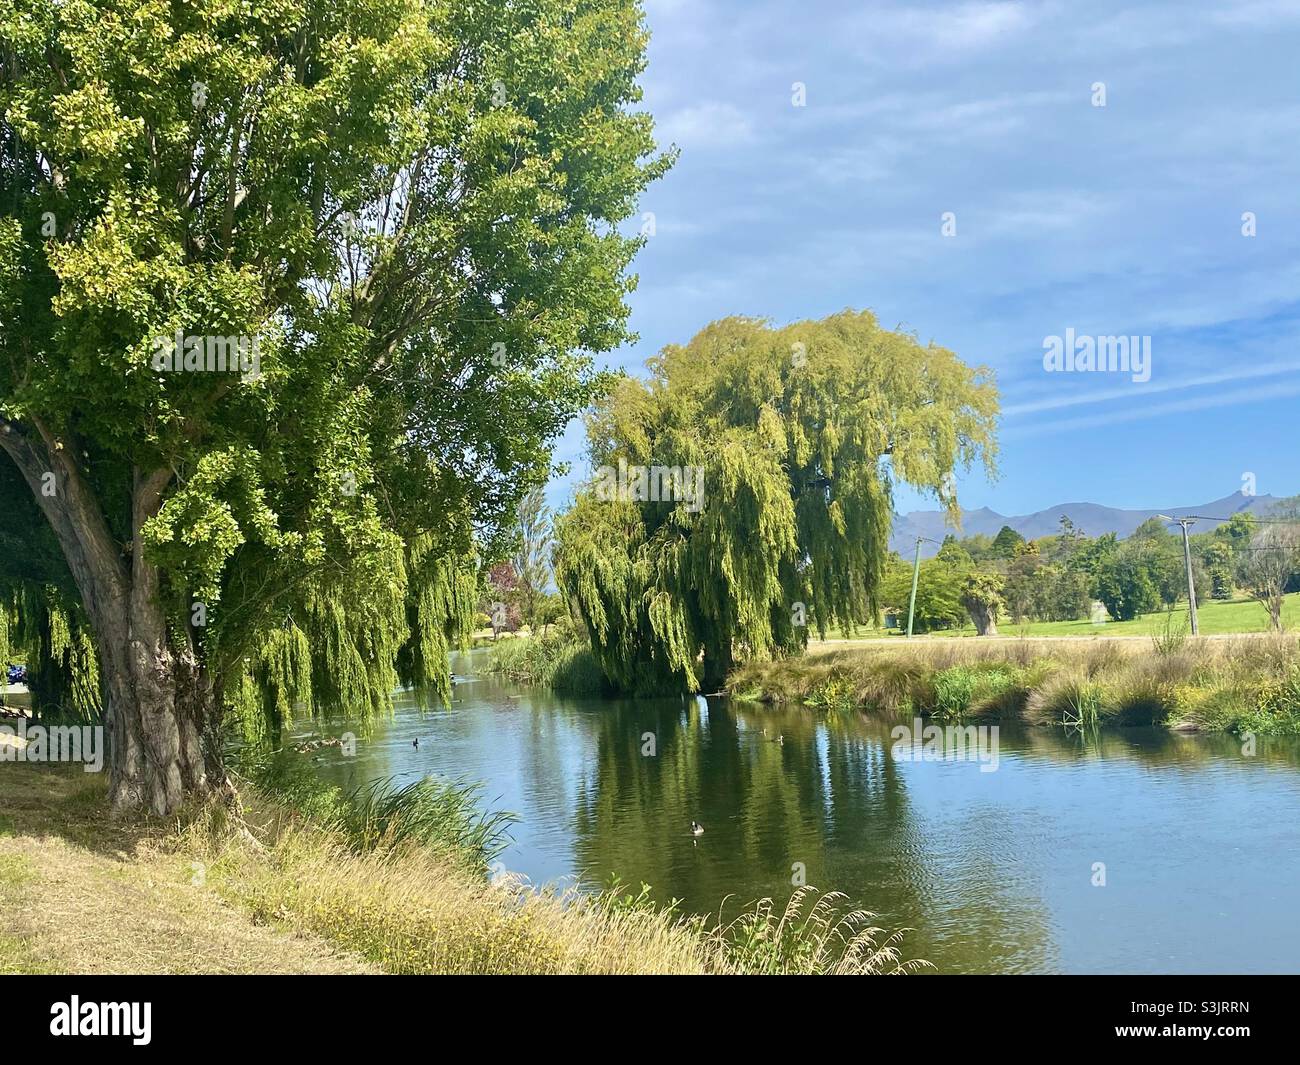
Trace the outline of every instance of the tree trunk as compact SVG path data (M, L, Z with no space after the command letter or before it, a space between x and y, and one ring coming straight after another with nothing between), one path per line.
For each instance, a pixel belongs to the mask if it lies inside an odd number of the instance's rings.
M193 631L185 627L186 646L179 652L170 643L166 617L161 604L158 568L146 559L141 540L143 524L157 513L169 473L158 471L135 477L132 505L133 551L125 632L119 624L104 634L104 643L112 642L113 671L106 674L109 714L112 729L110 795L116 809L146 808L161 816L172 813L189 797L203 798L217 788L228 788L222 765L219 734L219 706L213 684L194 651Z
M979 601L968 600L966 606L979 636L997 636L996 614L990 605Z
M172 813L187 799L231 790L222 765L219 733L221 695L195 653L194 633L186 629L184 646L178 651L170 641L157 568L146 559L141 534L144 523L158 512L171 471L136 472L131 494L132 534L128 558L110 532L101 505L75 459L76 452L37 421L35 430L0 419L0 445L22 473L58 539L95 634L102 681L112 804L118 810L148 809L161 817Z
M151 637L162 617L156 600L141 613L134 609L126 624L103 635L99 641L105 691L105 713L110 735L110 798L115 810L146 809L162 817L174 813L187 798L200 798L230 789L222 764L219 733L219 701L212 681L190 649L178 652Z

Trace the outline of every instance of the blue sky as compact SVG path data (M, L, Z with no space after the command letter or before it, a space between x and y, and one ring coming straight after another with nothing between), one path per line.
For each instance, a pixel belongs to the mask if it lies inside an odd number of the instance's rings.
M996 371L1003 398L1001 477L991 485L979 471L957 477L961 504L1014 514L1076 500L1137 507L1197 504L1238 491L1249 472L1263 495L1300 493L1300 207L1300 0L1142 4L1023 2L906 3L646 0L652 40L644 104L656 116L660 139L682 149L679 164L642 200L657 228L638 261L631 322L641 341L602 360L635 373L663 344L685 342L707 322L733 313L765 316L779 323L863 307ZM1077 334L1151 336L1151 380L1114 373L1045 373L1044 337ZM556 455L581 465L582 435L575 424ZM898 509L930 508L934 502L903 490ZM1254 212L1257 235L1242 236L1242 213ZM806 107L791 105L794 82L806 85ZM943 212L956 215L956 235L941 234ZM552 502L564 503L568 482L552 485ZM1105 107L1093 106L1097 82L1105 85Z

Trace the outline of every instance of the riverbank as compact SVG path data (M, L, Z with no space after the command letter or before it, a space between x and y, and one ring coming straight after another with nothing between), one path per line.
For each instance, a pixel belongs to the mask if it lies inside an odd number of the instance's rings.
M501 637L491 644L485 672L506 677L515 682L540 685L554 690L576 694L609 694L610 687L585 637L576 636L570 624L556 624L549 633L538 635L509 635Z
M108 815L104 780L67 767L12 764L0 771L0 876L9 915L0 931L0 973L551 973L597 974L910 971L918 965L900 961L896 940L871 927L868 916L846 912L835 896L796 896L804 911L793 921L767 903L746 912L726 929L709 929L650 903L645 893L620 889L592 897L531 892L504 878L492 883L478 869L481 839L457 854L443 844L424 845L408 833L413 821L383 793L350 832L320 816L323 792L298 790L276 798L249 784L241 786L242 816L236 819L221 805L193 812L180 823L119 822Z
M918 713L952 721L1007 719L1033 724L1095 725L1104 723L1161 726L1172 729L1284 735L1300 735L1300 642L1293 635L1214 640L1170 639L1080 642L1051 640L933 641L823 649L800 658L742 664L728 681L732 697L840 710L860 710L888 717L908 718Z
M159 824L118 822L109 816L102 775L87 774L74 767L6 763L0 766L0 894L5 904L0 929L0 974L369 973L380 968L316 936L258 920L202 881L201 870L168 830Z

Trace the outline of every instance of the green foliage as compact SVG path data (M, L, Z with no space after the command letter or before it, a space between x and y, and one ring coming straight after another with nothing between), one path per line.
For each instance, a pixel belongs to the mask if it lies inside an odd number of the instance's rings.
M731 318L711 324L683 347L669 346L650 361L651 381L622 380L589 420L588 433L597 480L558 521L558 581L577 605L602 668L619 689L697 688L721 683L735 654L760 657L801 649L808 635L799 615L823 634L835 623L851 629L874 618L883 580L895 480L938 492L948 508L947 476L955 467L994 460L995 391L986 371L967 367L952 352L882 328L870 313L845 312L818 322L799 322L778 330L753 319ZM702 472L702 499L605 498L620 462L632 467L682 467Z
M521 500L517 513L519 542L513 557L513 567L518 583L519 607L523 622L533 631L542 624L547 586L551 579L550 558L552 551L551 527L552 517L540 488L535 488Z
M1015 556L1018 549L1025 544L1025 539L1021 534L1008 526L1004 525L993 539L991 550L992 557L1004 560L1009 560Z
M1211 583L1211 594L1214 599L1221 600L1231 599L1235 588L1234 571L1234 553L1231 544L1225 541L1218 540L1205 546L1202 551L1201 556Z
M79 605L57 586L26 581L13 587L6 598L0 586L0 668L4 667L12 653L19 651L28 669L27 686L30 692L33 709L46 721L98 722L102 715L98 663L91 634Z
M1018 671L1010 665L983 668L967 665L958 665L936 672L932 680L934 695L932 713L942 720L960 721L971 715L998 709L1002 698L1018 687L1019 678Z
M962 585L961 602L973 621L980 635L996 634L996 621L1005 608L1003 577L996 572L978 571L967 575Z
M970 619L962 600L965 580L969 573L967 569L937 557L921 561L918 578L913 628L918 634L964 625ZM901 626L905 626L911 593L913 567L899 558L890 561L883 580L880 595L882 603L898 612Z
M1128 621L1139 614L1152 612L1161 600L1159 590L1148 565L1135 551L1115 551L1100 566L1097 573L1097 594L1110 616L1117 621Z
M628 266L642 239L619 233L644 187L672 163L656 153L649 116L637 108L647 35L635 0L538 0L517 4L447 4L437 0L202 0L176 5L146 0L6 0L0 11L0 444L30 474L55 460L84 491L49 505L79 509L54 543L24 481L0 456L0 539L25 545L17 568L0 558L0 598L13 604L20 585L55 586L69 641L63 648L64 687L92 685L89 628L103 641L122 623L91 584L144 580L178 647L191 650L253 737L273 737L292 713L382 713L399 678L446 697L445 651L469 630L476 567L504 556L518 499L548 475L550 446L599 383L590 357L627 341ZM256 338L260 375L157 370L158 340L175 334ZM92 557L98 578L64 564L102 524ZM206 607L206 625L191 620L196 600Z
M587 640L573 633L571 628L561 625L545 636L539 635L501 639L492 644L487 671L506 676L513 680L576 694L601 694L608 690L609 685L594 656Z

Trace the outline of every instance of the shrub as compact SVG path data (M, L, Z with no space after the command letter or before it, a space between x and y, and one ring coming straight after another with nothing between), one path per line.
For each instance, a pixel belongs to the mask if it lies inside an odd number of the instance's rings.
M585 637L574 634L572 630L557 626L556 631L544 636L516 637L500 640L492 645L487 672L506 676L518 682L538 685L578 694L597 694L608 691L609 685Z

